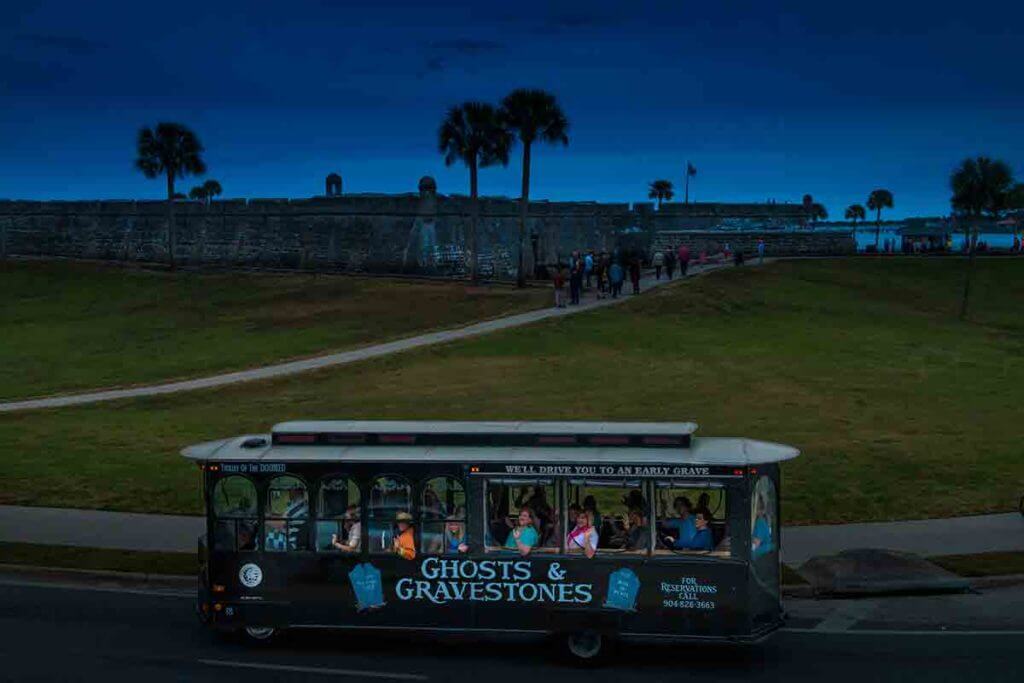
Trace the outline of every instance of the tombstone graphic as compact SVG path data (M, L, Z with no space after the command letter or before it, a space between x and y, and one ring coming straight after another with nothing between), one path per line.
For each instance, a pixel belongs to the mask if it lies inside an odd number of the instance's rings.
M626 611L635 611L640 585L637 575L630 568L621 568L609 574L609 582L604 607Z
M358 611L362 611L383 606L384 604L382 584L380 571L369 563L361 563L349 572L349 579L356 598L356 606Z

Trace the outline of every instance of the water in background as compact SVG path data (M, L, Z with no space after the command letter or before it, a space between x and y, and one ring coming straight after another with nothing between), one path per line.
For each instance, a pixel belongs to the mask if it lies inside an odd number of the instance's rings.
M998 249L1008 249L1013 247L1013 234L1009 232L1000 233L980 232L978 238L979 242L985 242L989 248ZM863 251L870 245L875 245L875 230L872 226L856 229L855 235L858 251ZM900 251L902 242L899 228L887 228L883 226L879 235L879 248L882 249L886 238L894 239L896 252ZM965 238L963 232L956 232L952 234L953 251L959 251L963 249Z

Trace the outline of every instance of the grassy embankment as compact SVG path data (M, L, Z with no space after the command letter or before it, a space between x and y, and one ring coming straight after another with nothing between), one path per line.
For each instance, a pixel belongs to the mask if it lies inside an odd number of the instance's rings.
M345 349L535 308L548 303L549 292L533 288L521 292L506 286L470 289L462 284L324 275L251 273L218 274L174 273L70 262L0 262L0 340L0 400L153 382L244 368L325 351Z
M645 296L629 304L444 346L271 382L136 401L0 416L1 502L163 512L198 512L197 472L176 454L183 444L270 427L273 422L294 418L696 419L703 435L743 435L793 443L805 454L783 468L783 522L789 524L936 517L1010 510L1016 505L1024 475L1024 450L1019 437L1024 373L1024 260L979 260L972 319L964 323L955 318L963 264L954 260L785 261L765 268L722 272Z

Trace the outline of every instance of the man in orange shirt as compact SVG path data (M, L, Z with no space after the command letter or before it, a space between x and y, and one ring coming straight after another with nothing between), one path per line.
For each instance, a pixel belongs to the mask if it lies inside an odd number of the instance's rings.
M396 524L398 532L393 543L393 548L396 553L404 559L410 560L415 559L416 554L414 532L412 525L412 515L406 512L399 512L396 516Z

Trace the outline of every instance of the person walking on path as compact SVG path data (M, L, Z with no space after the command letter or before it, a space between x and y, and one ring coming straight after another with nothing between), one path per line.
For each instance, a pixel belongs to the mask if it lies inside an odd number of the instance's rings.
M656 280L660 280L662 270L665 263L665 254L659 249L653 254L653 264L655 268Z
M565 291L566 269L561 265L557 265L554 272L553 281L555 296L555 308L561 308L565 307Z
M676 257L672 249L667 249L664 253L664 262L667 278L670 282L672 280L676 262Z
M610 265L609 272L609 276L612 298L618 298L622 288L624 277L623 266L616 260Z
M574 252L572 266L570 272L570 305L578 305L580 302L580 296L583 282L584 264L579 252Z
M630 277L632 284L632 293L636 295L640 294L640 273L641 269L639 257L634 256L630 264Z
M763 264L764 255L766 247L765 243L763 238L759 238L757 245L757 254L758 252L759 265Z
M589 250L584 258L584 272L586 283L588 290L591 286L591 278L594 271L595 264L593 252Z
M690 252L688 248L685 244L681 244L678 249L677 253L680 270L680 277L684 277L687 273L690 257Z

